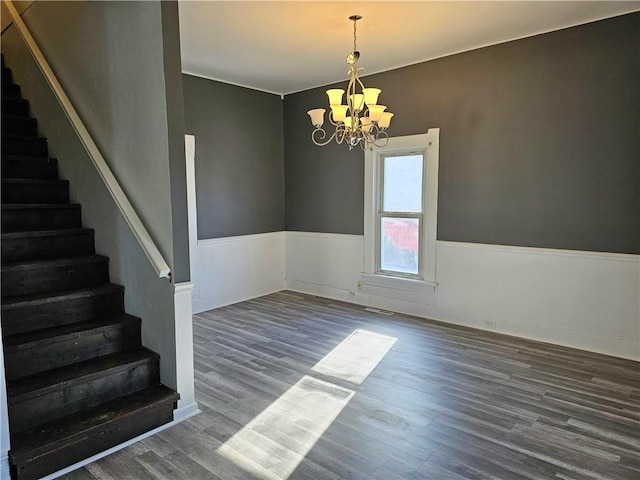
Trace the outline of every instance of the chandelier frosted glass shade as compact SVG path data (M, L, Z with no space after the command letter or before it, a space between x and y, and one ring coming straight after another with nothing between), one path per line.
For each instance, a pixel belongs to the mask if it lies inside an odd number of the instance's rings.
M384 146L388 141L388 135L386 131L390 124L393 113L387 112L385 105L378 104L378 99L382 91L377 88L366 88L357 75L363 69L356 66L360 55L356 48L356 22L362 17L355 15L348 18L354 22L354 51L347 56L348 72L350 79L346 91L341 89L330 89L326 91L330 109L328 119L333 128L330 136L323 127L326 109L322 108L313 109L308 111L312 124L315 128L311 136L313 142L319 146L325 146L334 140L339 144L346 143L350 150L359 145L364 151L369 145Z

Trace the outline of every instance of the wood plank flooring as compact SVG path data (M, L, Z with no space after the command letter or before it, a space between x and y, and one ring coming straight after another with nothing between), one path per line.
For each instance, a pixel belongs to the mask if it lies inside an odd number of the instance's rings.
M203 413L166 431L63 477L68 480L141 479L397 479L470 480L475 479L640 480L640 367L638 363L542 343L441 324L400 315L388 316L366 311L361 307L290 292L282 292L194 316L194 341L197 400Z

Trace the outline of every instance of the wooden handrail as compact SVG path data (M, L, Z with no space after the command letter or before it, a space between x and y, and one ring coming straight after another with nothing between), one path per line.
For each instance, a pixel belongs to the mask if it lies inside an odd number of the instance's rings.
M56 77L27 27L21 18L15 6L11 0L5 0L5 4L14 24L48 83L88 154L111 195L157 274L161 278L170 278L171 270L116 179L68 97Z

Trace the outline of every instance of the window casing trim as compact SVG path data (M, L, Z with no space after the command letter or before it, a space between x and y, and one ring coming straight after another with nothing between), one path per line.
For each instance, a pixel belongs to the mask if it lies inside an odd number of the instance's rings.
M439 128L432 128L425 134L390 138L388 144L383 147L372 147L365 152L365 183L364 250L362 285L371 284L373 278L379 277L381 285L394 285L394 288L405 288L415 289L416 282L421 282L431 289L436 285L436 247L439 151ZM420 278L415 275L390 274L379 269L379 236L377 230L379 226L381 194L380 189L382 157L401 155L423 152L423 209L421 214L419 266Z

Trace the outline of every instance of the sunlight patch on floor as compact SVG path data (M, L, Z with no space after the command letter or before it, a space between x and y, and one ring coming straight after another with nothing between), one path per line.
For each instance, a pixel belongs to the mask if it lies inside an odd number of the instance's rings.
M217 453L260 479L269 480L286 480L294 471L352 398L356 391L309 376L304 376L256 417L217 449ZM398 339L358 328L313 367L310 371L359 385L364 381Z
M287 479L309 451L347 404L355 392L309 376L305 376L217 450L220 455L232 461L247 471L263 479Z
M396 338L360 329L357 329L312 368L312 371L323 375L330 376L356 384L361 384L379 363L396 341Z

